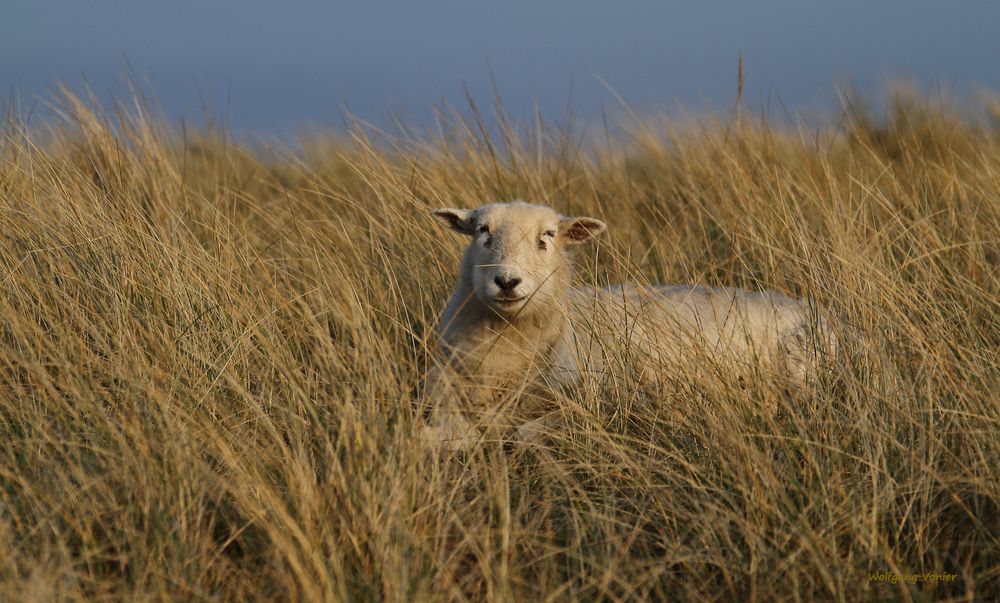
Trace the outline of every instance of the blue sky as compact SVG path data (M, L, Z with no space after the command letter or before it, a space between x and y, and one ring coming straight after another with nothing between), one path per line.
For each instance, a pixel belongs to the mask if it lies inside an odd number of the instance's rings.
M169 117L199 118L203 100L226 112L236 130L293 134L306 124L339 125L341 108L381 125L394 113L416 121L429 121L432 107L445 102L463 106L465 86L482 104L491 102L491 69L506 108L517 117L530 118L535 106L551 119L562 118L571 90L576 115L585 121L621 111L611 88L639 111L724 110L731 106L736 93L736 66L741 50L746 58L745 96L755 107L764 104L810 113L836 107L836 85L852 82L864 91L878 93L890 78L905 77L932 91L940 88L966 97L983 88L1000 90L1000 1L852 0L820 3L767 0L754 2L537 0L384 2L274 2L222 0L151 2L98 0L83 2L37 0L4 6L0 27L0 86L29 105L49 96L55 80L79 88L85 80L103 99L120 92L120 77L129 69L148 82Z

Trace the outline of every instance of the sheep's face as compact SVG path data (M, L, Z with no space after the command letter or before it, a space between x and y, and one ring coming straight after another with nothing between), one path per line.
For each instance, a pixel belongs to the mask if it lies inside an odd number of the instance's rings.
M521 202L488 204L475 210L447 209L434 210L434 214L455 230L473 238L463 257L462 276L480 302L502 315L526 314L554 300L565 289L568 265L564 254L566 246L583 242L601 233L606 228L603 222L590 218L569 218L561 216L550 208Z

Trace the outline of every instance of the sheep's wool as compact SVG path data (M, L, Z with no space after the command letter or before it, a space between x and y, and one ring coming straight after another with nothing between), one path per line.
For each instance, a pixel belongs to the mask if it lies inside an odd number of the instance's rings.
M819 353L831 351L832 337L826 318L807 303L770 290L752 291L729 287L715 288L698 285L642 286L626 284L603 289L570 286L572 268L567 254L571 247L599 235L606 227L599 219L564 217L548 207L518 201L486 205L474 210L444 209L433 212L451 228L472 238L462 257L460 277L439 322L441 362L426 381L438 407L452 407L457 399L482 407L509 388L550 387L579 381L582 375L597 380L612 366L626 365L643 380L654 383L682 367L691 368L692 358L730 367L742 378L763 373L786 379L794 387L804 387L817 372ZM471 428L454 408L447 409L437 423L437 438L446 440L468 434Z

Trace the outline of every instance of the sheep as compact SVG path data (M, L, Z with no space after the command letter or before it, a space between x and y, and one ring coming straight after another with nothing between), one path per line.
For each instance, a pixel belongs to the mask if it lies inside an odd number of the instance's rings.
M460 275L438 325L440 365L429 373L424 386L436 408L427 437L460 449L468 445L479 433L453 400L460 398L484 410L504 388L531 386L552 387L579 382L582 373L601 374L613 357L628 356L640 379L655 383L667 372L690 359L699 347L715 358L752 371L755 366L775 375L784 375L795 387L803 387L818 372L817 357L821 347L828 352L832 338L827 319L801 301L771 290L759 291L697 285L643 286L624 284L607 288L571 287L572 268L568 253L573 247L598 236L607 228L604 222L590 217L566 217L545 206L515 201L489 204L475 209L436 209L432 214L453 230L472 238L462 257ZM540 427L527 422L516 429L518 437L530 438Z

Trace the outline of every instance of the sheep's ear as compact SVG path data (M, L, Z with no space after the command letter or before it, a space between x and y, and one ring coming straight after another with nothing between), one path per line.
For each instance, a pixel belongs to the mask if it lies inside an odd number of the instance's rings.
M581 243L600 235L606 228L606 224L599 220L587 217L562 217L559 222L559 237L563 238L566 242L572 244Z
M444 208L433 210L433 215L435 216L455 231L468 235L474 234L475 230L475 221L473 211L469 210Z

